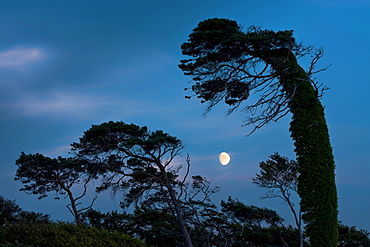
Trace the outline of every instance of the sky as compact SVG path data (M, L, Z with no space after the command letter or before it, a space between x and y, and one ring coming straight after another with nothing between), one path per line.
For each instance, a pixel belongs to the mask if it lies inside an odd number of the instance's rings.
M370 2L363 0L232 0L192 0L184 1L172 0L46 1L14 1L0 1L0 158L0 195L15 201L22 209L50 214L53 220L73 220L66 207L67 200L54 201L52 197L40 200L19 190L23 185L14 179L16 168L15 161L23 150L26 154L41 153L49 157L67 156L71 143L76 142L91 125L111 121L121 121L147 127L151 130L162 130L182 140L186 145L176 162L184 165L187 152L191 159L191 175L201 175L211 180L213 185L221 187L221 191L214 196L215 203L231 196L248 205L255 205L276 210L289 224L293 224L292 216L287 207L278 199L259 199L267 191L254 185L251 180L259 170L259 162L263 161L276 152L291 159L295 159L294 148L289 133L290 115L247 136L251 128L241 126L248 115L238 111L226 118L227 106L220 104L204 117L206 106L196 99L186 100L184 96L189 95L184 90L190 80L178 67L179 61L185 58L181 53L180 46L201 20L217 17L235 20L245 28L251 25L274 30L294 30L295 39L303 44L324 48L325 54L317 66L325 67L332 64L327 70L315 75L318 81L330 87L322 99L325 109L336 165L336 178L339 201L339 218L344 224L370 230L369 192L370 186L370 162L368 156L370 152L370 109L369 84L370 32L368 25L370 21ZM108 193L100 195L93 207L103 212L119 209L120 197L113 198ZM231 155L231 163L226 166L219 165L218 156L223 150ZM307 69L307 63L302 60L302 66Z

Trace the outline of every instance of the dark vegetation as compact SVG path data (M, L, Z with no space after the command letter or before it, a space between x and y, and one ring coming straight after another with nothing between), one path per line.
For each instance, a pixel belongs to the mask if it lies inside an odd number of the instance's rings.
M40 199L52 195L55 199L68 198L67 208L74 217L74 222L51 221L48 215L23 210L13 201L0 197L0 246L196 246L203 247L220 246L241 247L320 246L370 246L369 232L340 224L337 219L337 201L334 177L334 163L323 108L320 102L322 88L311 78L316 62L322 55L322 49L313 54L313 61L308 71L304 71L298 64L297 59L302 56L312 54L313 49L296 43L292 31L282 31L276 32L252 27L245 33L235 21L215 18L201 22L189 36L189 40L181 46L183 54L192 57L181 61L180 67L194 82L191 89L202 102L209 102L208 111L222 100L231 107L229 113L233 112L247 99L253 90L262 95L255 103L245 106L242 110L252 115L244 124L256 125L253 131L272 121L276 121L290 112L292 116L290 130L297 156L296 161L274 154L260 164L260 173L253 179L253 183L267 191L262 198L278 198L290 208L295 221L295 226L287 225L276 211L246 204L230 196L217 205L210 198L221 189L201 175L190 175L191 155L186 156L183 165L175 165L173 160L179 157L184 146L181 140L160 130L150 131L147 127L121 122L110 122L94 125L76 142L71 144L71 157L50 158L40 154L22 154L16 161L17 169L15 179L23 184L21 191L35 195ZM109 191L121 200L122 211L101 212L93 208L95 200L101 191ZM81 203L92 184L97 184L92 202L87 205ZM293 194L300 198L299 203L294 200Z
M267 160L260 163L260 173L252 180L257 186L268 190L264 198L280 198L291 208L296 220L296 226L287 225L276 211L245 204L237 199L230 197L216 205L210 198L221 189L212 185L208 179L200 175L194 175L189 178L190 170L190 155L186 156L184 165L174 165L172 160L179 155L183 146L180 140L162 131L151 131L147 128L121 122L110 122L99 125L95 125L85 133L78 143L72 143L73 158L49 158L39 154L29 155L22 153L16 163L18 167L15 178L24 184L23 191L32 192L29 188L33 188L40 200L51 193L56 198L63 194L71 202L74 186L82 185L83 195L87 195L86 182L95 180L96 194L107 189L120 198L122 212L114 211L104 213L93 209L93 204L86 207L76 203L80 209L76 211L70 210L76 222L51 222L48 215L21 210L15 202L1 197L0 204L1 211L0 243L5 246L164 246L213 246L309 246L308 238L301 230L299 210L294 209L295 205L291 195L297 191L298 176L297 163L276 153ZM340 225L339 246L370 246L368 232L351 227ZM185 176L180 178L179 171L185 167ZM71 164L78 164L76 171L71 171ZM183 226L188 234L188 242L185 238ZM63 184L68 184L67 190L61 189ZM44 167L43 174L35 177L35 173L40 173ZM183 225L179 223L181 218Z

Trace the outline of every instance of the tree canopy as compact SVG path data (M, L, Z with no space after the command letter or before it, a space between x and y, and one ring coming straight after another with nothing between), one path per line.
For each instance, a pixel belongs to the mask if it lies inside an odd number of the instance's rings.
M16 161L17 169L15 179L21 181L24 186L20 190L29 194L38 195L40 199L47 197L50 192L54 192L54 198L58 200L60 195L66 195L71 203L67 205L67 207L75 218L77 222L80 220L80 213L85 210L91 207L95 199L94 198L91 205L83 208L77 208L81 203L78 201L87 194L87 189L88 183L95 177L86 174L87 164L79 159L58 157L56 158L50 158L38 153L34 154L25 154L23 151L20 156ZM83 184L83 191L77 196L73 195L72 187L78 184Z
M197 97L202 99L202 103L208 102L207 112L223 99L227 105L231 106L229 113L238 108L243 102L249 98L253 89L262 96L254 103L246 106L241 110L253 115L244 122L248 125L255 124L255 128L259 128L271 121L275 121L286 114L288 110L288 102L290 97L287 92L282 91L283 85L276 80L281 76L271 66L271 62L277 62L278 58L270 56L267 52L278 51L291 51L298 56L306 54L312 49L295 43L292 30L279 31L263 30L253 25L245 34L236 21L219 18L215 18L200 22L190 35L188 42L183 43L181 47L183 54L194 58L181 60L179 67L183 70L185 75L191 76L195 84L191 88ZM265 57L269 61L264 61Z
M128 205L135 201L152 189L157 188L163 199L175 213L185 241L188 247L192 245L175 189L176 169L172 164L173 159L180 154L180 152L184 146L179 139L166 133L161 130L151 131L145 126L141 127L134 124L127 124L121 121L117 122L110 121L99 125L93 125L89 130L85 131L79 142L72 144L72 150L76 152L77 157L84 162L90 163L89 173L95 176L102 175L105 181L100 190L109 188L118 189L126 188L130 190L124 202Z

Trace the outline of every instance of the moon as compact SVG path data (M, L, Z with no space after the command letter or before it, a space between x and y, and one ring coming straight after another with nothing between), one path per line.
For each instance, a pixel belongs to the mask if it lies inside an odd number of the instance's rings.
M225 165L229 164L230 160L230 158L229 154L225 152L221 152L219 156L219 160L222 165L227 166Z

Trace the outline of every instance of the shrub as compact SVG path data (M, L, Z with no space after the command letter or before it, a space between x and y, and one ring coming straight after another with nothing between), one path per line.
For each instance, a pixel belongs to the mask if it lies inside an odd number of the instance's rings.
M69 246L78 247L82 246L107 247L142 247L146 246L142 242L127 235L114 231L100 230L95 228L82 225L77 225L72 223L59 222L50 224L40 223L31 224L29 223L23 223L5 226L0 228L0 246L31 246L35 247L40 246L45 246L64 247Z

